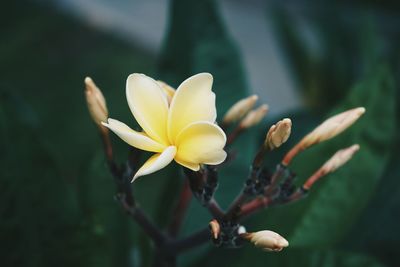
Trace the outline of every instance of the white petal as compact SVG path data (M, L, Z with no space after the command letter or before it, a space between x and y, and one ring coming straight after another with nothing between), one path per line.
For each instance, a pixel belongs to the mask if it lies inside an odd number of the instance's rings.
M168 117L168 137L171 143L175 142L178 134L187 126L192 123L198 121L202 121L215 122L216 118L215 95L211 90L212 88L213 78L211 74L207 73L200 73L185 80L178 88L173 96Z
M227 154L223 149L226 143L226 136L220 127L212 123L202 121L204 122L196 122L191 124L187 127L178 135L176 143L178 150L175 160L193 163L206 164L214 165L222 163L225 159Z
M146 135L146 134L135 131L125 124L117 120L112 119L108 119L108 124L103 122L102 124L107 127L117 135L124 141L130 145L139 149L147 151L156 152L160 152L164 150L166 146L155 141Z
M129 75L127 79L126 90L127 101L133 115L138 123L149 136L160 143L166 144L168 143L166 127L167 127L168 109L168 103L165 95L160 87L155 80L143 74L134 73L134 74Z
M173 160L176 153L176 147L174 146L169 146L160 154L156 154L149 158L133 177L132 182L136 180L138 177L150 174L155 172L165 167L166 166Z

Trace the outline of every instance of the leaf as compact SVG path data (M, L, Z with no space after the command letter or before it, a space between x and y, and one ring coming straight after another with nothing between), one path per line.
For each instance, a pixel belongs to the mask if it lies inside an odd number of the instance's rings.
M400 180L399 182L400 167L398 163L397 150L400 144L400 139L396 143L393 147L393 151L390 163L387 167L378 187L368 206L353 227L348 235L342 243L345 246L351 249L363 250L381 259L385 263L390 266L399 266L400 262L398 255L398 248L400 245L400 234L398 230L398 223L400 219Z
M23 5L10 2L5 3L6 14L0 18L2 25L9 25L3 34L0 52L2 77L0 84L1 167L3 171L0 181L0 201L4 204L0 208L0 236L7 245L0 253L4 266L112 266L126 266L130 258L132 239L130 230L138 229L113 201L114 187L106 166L97 131L88 114L83 92L83 80L86 75L92 76L106 96L111 115L131 117L124 95L125 78L132 71L148 73L154 61L153 56L107 35L73 21L54 9L23 0ZM126 151L126 146L116 142L115 151ZM124 153L117 153L118 158Z
M371 12L361 9L350 9L347 3L332 3L329 9L325 8L322 3L315 3L314 7L301 10L302 15L283 4L278 2L271 5L270 13L273 19L273 28L279 47L282 51L290 71L291 71L298 88L302 93L307 106L325 111L336 105L343 99L352 83L362 77L372 64L376 64L381 54L382 40L376 29L377 22ZM348 21L349 14L356 19Z

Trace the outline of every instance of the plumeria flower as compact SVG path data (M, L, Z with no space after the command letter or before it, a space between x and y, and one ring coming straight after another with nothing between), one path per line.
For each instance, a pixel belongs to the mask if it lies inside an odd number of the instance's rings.
M223 149L226 142L226 136L222 129L215 124L216 118L215 94L211 91L213 80L212 74L206 73L200 73L185 80L176 90L161 82L156 81L146 75L134 73L127 78L126 93L128 105L134 117L144 132L137 132L121 122L113 119L108 119L108 123L102 123L128 144L139 149L156 153L146 161L134 176L132 182L137 178L160 170L174 160L179 164L194 171L198 171L201 164L218 165L226 159L226 153Z

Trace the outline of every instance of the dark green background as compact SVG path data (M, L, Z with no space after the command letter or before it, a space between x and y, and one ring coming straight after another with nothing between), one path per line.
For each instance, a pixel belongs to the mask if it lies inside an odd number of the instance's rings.
M142 72L164 80L175 86L192 74L205 71L214 74L219 118L229 106L249 92L239 50L227 32L216 1L171 0L169 24L162 50L158 56L115 37L84 25L62 14L50 5L41 5L26 1L8 1L2 4L0 20L0 135L1 160L0 197L0 266L149 266L152 261L152 245L133 222L123 213L113 199L114 187L105 162L96 128L89 118L83 94L83 78L89 74L96 81L107 99L111 117L133 124L123 91L126 76L133 72ZM185 254L179 260L179 265L192 266L349 266L399 266L400 225L400 175L398 151L400 144L398 126L400 21L398 5L387 2L379 4L361 2L301 1L294 6L270 2L265 13L273 18L275 41L280 48L304 103L304 109L291 111L276 118L269 118L258 127L240 137L234 148L240 153L237 160L221 172L220 184L216 197L225 208L241 187L254 151L271 123L284 116L290 116L293 121L293 135L281 150L267 159L267 164L273 167L285 151L325 117L355 106L366 106L367 112L355 126L335 139L313 148L296 158L292 168L299 174L299 184L338 149L357 143L361 144L361 150L350 163L315 186L307 199L295 204L264 211L245 223L249 231L271 229L285 236L292 245L281 253L265 253L248 245L238 250L217 249L208 244ZM176 164L138 181L133 187L137 199L158 225L164 227L182 181ZM192 201L182 235L204 227L211 218L197 202ZM301 13L317 38L318 52L303 37L297 23L297 11ZM127 146L113 135L118 161L122 162L127 154Z

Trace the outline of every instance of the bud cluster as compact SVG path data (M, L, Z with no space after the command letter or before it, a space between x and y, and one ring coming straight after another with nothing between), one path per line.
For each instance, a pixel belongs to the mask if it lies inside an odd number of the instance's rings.
M133 169L137 169L140 158L140 151L136 150L130 154L127 163L119 167L114 161L111 142L107 133L101 123L107 120L108 114L106 102L102 93L90 78L85 78L85 94L90 115L101 131L108 163L117 185L117 199L125 210L143 229L153 241L160 253L174 258L178 253L187 248L211 239L216 246L227 248L237 248L248 242L265 251L280 251L289 245L288 241L277 233L269 230L254 232L247 232L241 222L244 218L261 210L266 207L293 202L301 199L307 195L313 184L323 177L335 171L349 161L360 148L357 144L338 151L310 176L302 186L296 186L295 181L297 176L289 167L293 158L306 149L312 146L334 137L342 132L350 126L365 112L365 108L356 108L341 113L326 120L303 138L293 147L286 154L273 171L268 170L264 165L264 159L267 153L272 153L286 142L290 136L292 129L292 121L288 118L283 119L269 127L264 140L254 158L251 166L249 174L241 191L226 211L222 210L213 195L218 187L218 169L226 166L234 157L235 153L229 147L244 130L261 122L269 109L265 104L253 109L258 97L254 95L243 99L234 104L227 112L220 124L222 128L228 132L227 147L228 157L222 164L214 166L203 164L198 172L184 168L185 183L174 213L175 217L171 221L166 233L154 225L136 203L127 177L131 176ZM213 217L207 228L186 238L176 238L190 199L192 195L207 209ZM174 88L160 81L156 81L170 102L175 93ZM232 131L228 131L233 124L237 124Z
M215 220L212 220L209 225L213 237L212 240L215 246L219 247L230 248L237 248L243 246L243 238L240 236L246 231L244 227L235 222L231 221L223 221L219 222Z

